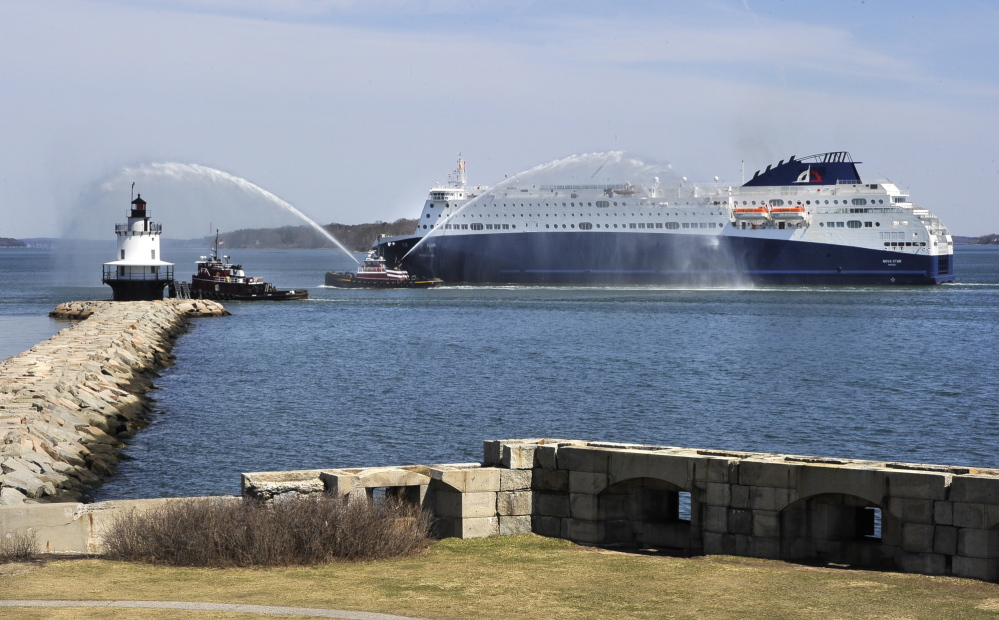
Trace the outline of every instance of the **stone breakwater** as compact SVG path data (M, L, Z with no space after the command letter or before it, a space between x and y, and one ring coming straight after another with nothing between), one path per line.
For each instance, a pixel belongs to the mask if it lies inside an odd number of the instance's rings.
M80 321L27 351L0 362L0 505L81 500L85 491L100 483L101 477L114 473L123 439L143 425L149 406L144 394L152 385L150 377L171 361L172 342L187 328L190 317L223 316L229 313L217 302L194 300L167 300L146 302L67 302L57 307L49 316Z

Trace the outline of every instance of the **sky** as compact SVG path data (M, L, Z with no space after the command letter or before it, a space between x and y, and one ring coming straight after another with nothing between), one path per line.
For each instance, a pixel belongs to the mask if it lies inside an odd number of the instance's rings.
M167 237L187 238L221 230L299 222L265 194L269 193L321 223L358 223L418 216L431 184L446 181L460 151L471 182L492 185L532 166L582 153L622 151L643 161L666 165L695 182L717 177L734 184L776 160L835 150L850 151L866 181L890 179L943 219L955 235L999 233L999 210L987 189L998 181L999 5L986 2L844 0L833 3L721 0L694 3L646 0L549 2L526 0L4 0L0 5L0 237L80 236L113 238L113 223L123 220L134 182ZM249 191L232 178L248 181L267 192Z

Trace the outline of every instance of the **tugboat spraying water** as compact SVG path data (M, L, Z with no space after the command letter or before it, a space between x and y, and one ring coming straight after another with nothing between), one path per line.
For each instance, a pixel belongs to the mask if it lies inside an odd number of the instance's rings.
M250 301L255 300L295 300L308 298L308 291L304 289L280 290L258 278L246 276L241 265L229 263L230 256L224 255L220 258L218 254L219 236L217 230L214 244L210 256L202 256L200 260L196 261L197 273L193 275L190 287L190 296L194 298L220 300Z
M398 269L389 269L384 258L375 251L371 250L356 272L327 272L325 276L325 285L343 288L429 288L441 283L439 279L417 279L406 271Z

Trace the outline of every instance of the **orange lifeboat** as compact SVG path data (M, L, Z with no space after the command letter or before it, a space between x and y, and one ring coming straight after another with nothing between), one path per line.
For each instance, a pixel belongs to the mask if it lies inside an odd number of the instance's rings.
M795 206L777 207L772 207L770 211L771 216L774 220L789 221L799 221L805 219L806 214L804 206L800 205Z
M770 219L770 213L765 205L748 207L746 206L740 207L736 207L732 210L736 220L760 222Z

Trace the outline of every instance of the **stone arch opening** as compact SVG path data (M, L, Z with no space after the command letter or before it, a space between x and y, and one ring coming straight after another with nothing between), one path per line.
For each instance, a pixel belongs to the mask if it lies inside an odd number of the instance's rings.
M882 506L860 497L841 493L826 493L803 498L788 505L780 513L780 539L781 559L818 561L862 567L884 569L895 568L894 556L901 539L901 521Z
M633 478L610 485L597 496L597 507L598 517L604 528L604 539L606 543L646 548L655 547L689 555L692 549L692 518L698 511L697 497L687 490L665 481L653 478Z

